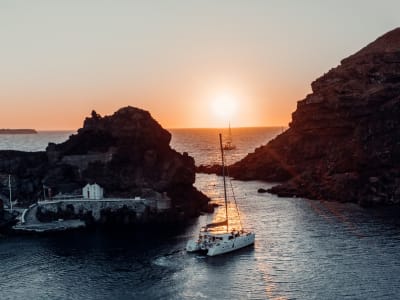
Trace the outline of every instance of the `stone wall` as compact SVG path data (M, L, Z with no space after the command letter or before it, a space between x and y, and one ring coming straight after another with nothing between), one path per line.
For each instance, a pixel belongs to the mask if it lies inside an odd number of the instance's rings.
M135 212L140 217L145 211L147 207L151 207L143 201L147 201L143 199L137 200L129 199L125 200L121 199L117 199L113 200L68 200L46 201L42 201L38 203L39 209L44 213L59 213L60 211L72 211L76 215L83 215L90 212L95 221L99 221L101 216L101 211L106 209L108 210L115 211L125 207ZM72 206L73 211L70 210Z
M127 199L111 198L113 199L90 200L92 199L71 199L48 201L42 201L38 202L37 217L39 221L44 222L52 221L60 219L84 219L96 223L110 223L109 219L115 220L111 223L120 223L126 224L147 222L160 215L167 215L171 213L170 208L170 200L162 198L146 199L141 198Z

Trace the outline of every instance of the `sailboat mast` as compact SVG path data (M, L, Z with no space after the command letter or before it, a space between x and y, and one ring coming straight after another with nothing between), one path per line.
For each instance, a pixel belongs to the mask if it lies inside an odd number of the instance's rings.
M222 161L222 170L223 180L224 190L225 208L226 217L227 227L227 231L229 231L228 219L228 215L227 196L226 186L225 171L225 163L223 147L222 142L222 135L220 132L219 136L220 142L221 155Z
M11 212L13 210L12 203L12 193L11 178L11 174L9 174L8 179L9 195L9 199Z
M229 121L229 125L228 138L228 142L231 143L232 143L232 139L231 126Z

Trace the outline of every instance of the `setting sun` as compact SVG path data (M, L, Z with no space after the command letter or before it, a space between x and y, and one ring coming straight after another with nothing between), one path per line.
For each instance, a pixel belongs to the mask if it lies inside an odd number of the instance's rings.
M238 101L236 97L228 93L223 93L216 96L212 100L211 104L212 110L215 116L224 121L228 121L231 120L234 116L237 110L238 106Z

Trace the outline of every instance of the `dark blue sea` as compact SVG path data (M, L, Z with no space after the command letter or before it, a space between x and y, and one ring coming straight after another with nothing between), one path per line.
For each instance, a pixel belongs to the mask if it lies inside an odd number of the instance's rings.
M273 183L233 181L244 226L256 232L256 245L223 256L209 257L197 254L187 254L184 249L187 240L197 233L200 227L215 217L218 213L201 216L186 228L177 228L165 230L117 232L73 232L50 236L0 236L0 299L219 299L400 299L400 222L397 211L392 208L380 209L365 209L353 204L330 203L297 198L279 198L270 194L257 194L257 188L269 188ZM186 151L196 159L197 164L218 162L218 129L176 129L171 131L173 136L171 144L178 152ZM259 145L264 144L281 132L281 128L244 128L233 130L234 143L239 147L228 155L229 162L236 161ZM0 136L0 149L15 149L31 151L44 150L48 142L61 142L69 136L72 132L41 132L37 135ZM218 202L221 196L219 190L221 180L218 176L197 174L196 186Z

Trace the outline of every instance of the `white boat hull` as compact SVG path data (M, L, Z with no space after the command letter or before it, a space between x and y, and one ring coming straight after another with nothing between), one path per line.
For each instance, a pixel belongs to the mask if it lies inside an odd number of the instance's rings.
M234 251L245 247L254 244L255 238L255 234L253 233L248 233L248 234L234 238L234 239L226 241L224 241L211 245L208 249L207 255L210 256L214 256Z
M197 239L192 239L188 241L186 247L186 251L189 252L194 252L199 251L201 250L201 246Z
M252 244L254 244L255 238L255 233L249 232L242 235L240 235L230 239L226 238L221 240L211 242L209 241L201 241L198 239L192 239L188 241L186 247L186 251L189 252L206 251L208 256L214 256L234 251L243 248Z
M225 175L225 168L224 149L222 143L222 136L220 133L219 135L222 163L222 170L224 189L225 211L225 219L222 221L216 221L201 228L198 239L193 239L188 241L186 248L187 252L193 252L202 250L207 252L207 256L214 256L234 251L253 244L255 239L255 234L252 232L247 232L242 227L239 231L232 228L232 231L229 231L228 216L228 206ZM216 230L214 228L224 227L226 226L226 231ZM226 147L233 147L230 140L226 143ZM235 201L236 204L236 200L233 194Z

